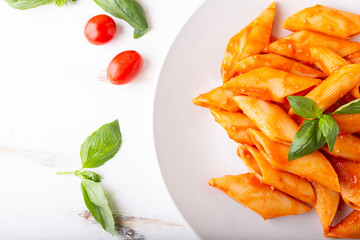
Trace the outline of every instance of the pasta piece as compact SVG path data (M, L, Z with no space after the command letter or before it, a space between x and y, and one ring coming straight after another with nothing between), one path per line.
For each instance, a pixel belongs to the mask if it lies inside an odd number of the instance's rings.
M360 85L358 85L350 91L351 95L352 95L356 98L359 99L360 97Z
M352 63L356 64L360 64L360 51L358 51L356 52L351 54L345 57L346 60ZM360 85L357 86L350 91L351 94L356 98L360 98Z
M224 83L234 76L235 72L234 67L241 59L245 58L254 54L261 53L270 43L272 32L273 23L275 14L275 2L273 2L254 20L248 25L235 35L231 38L227 46L224 58L222 63L221 70L221 75Z
M339 183L338 178L335 171L328 160L318 151L300 158L288 162L288 154L290 147L285 145L270 141L264 134L257 130L251 129L247 129L255 145L259 150L261 154L265 157L274 168L284 171L292 173L308 180L316 182L321 184L337 192L340 192L340 187Z
M360 64L360 51L356 51L358 52L355 52L351 54L346 56L345 59L351 63L358 64Z
M310 207L296 200L277 190L271 188L270 186L260 182L253 174L249 173L245 174L233 176L228 175L223 177L214 178L207 182L210 186L218 188L237 201L251 209L263 217L264 220L282 216L295 215L311 211Z
M306 180L290 173L274 169L268 162L261 154L257 149L248 145L244 145L240 144L238 148L238 154L245 164L249 169L260 181L273 187L303 202L313 205L315 204L315 196L314 191L310 183Z
M270 67L281 70L291 73L306 77L319 78L323 78L327 76L320 71L316 69L291 59L284 57L280 55L274 54L268 53L270 54L256 54L252 56L246 58L237 63L233 70L237 74L243 74L262 67Z
M208 108L214 108L223 109L232 112L236 112L241 110L239 108L233 99L233 97L239 95L229 90L227 90L222 87L219 87L214 89L209 92L202 94L192 100L193 103L200 106Z
M326 237L339 238L360 238L360 212L355 210L354 211L333 228L331 230L326 236Z
M316 66L322 70L325 74L329 76L330 75L335 71L340 68L349 64L346 60L330 49L325 47L311 47L310 50L312 61Z
M245 114L239 113L233 113L222 110L210 109L211 113L213 116L216 122L218 122L227 132L229 137L233 140L238 143L243 143L251 145L253 145L252 141L247 131L247 128L256 128L256 126Z
M269 67L263 67L238 76L231 79L231 80L224 84L223 88L230 90L241 93L242 94L259 97L266 100L270 100L282 103L286 102L286 97L300 92L313 87L321 83L321 80L297 75Z
M360 64L350 64L339 69L327 78L319 85L309 92L305 97L310 98L316 102L321 109L325 110L328 108L348 92L353 88L359 84L360 84Z
M331 50L327 48L323 47L314 47L310 49L310 50L313 63L322 70L325 74L330 75L338 69L349 64L346 60ZM350 92L355 98L360 98L360 94L359 85L355 86Z
M310 48L318 46L326 47L332 50L338 54L343 57L359 50L360 48L360 43L356 42L349 41L344 39L337 38L314 32L306 30L296 32L286 37L280 39L274 42L269 45L268 52L273 53L279 54L285 56L298 60L305 63L311 63Z
M292 118L279 106L260 99L255 97L245 96L238 96L233 98L240 108L257 126L267 137L273 141L278 142L284 143L289 145L298 130L298 126Z
M340 130L341 130L348 133L353 133L360 132L360 114L335 114L331 116L335 119L335 120L339 126Z
M340 199L340 194L318 183L312 181L312 185L314 189L316 196L316 203L314 206L314 208L319 218L324 230L324 235L326 235L329 231L331 227L334 218L337 211Z
M356 163L352 162L339 158L331 158L331 161L334 168L338 175L340 185L341 189L341 194L344 201L347 205L356 210L360 210L360 181L359 183L360 175L360 163Z
M337 137L333 151L330 154L327 147L323 147L324 150L328 152L331 156L339 157L353 161L360 162L360 138L354 136L354 135L346 133L340 133Z
M306 29L315 31L323 33L328 35L337 37L342 38L346 38L351 37L360 33L360 15L343 11L320 5L316 5L305 9L293 15L286 19L283 23L283 28L293 31L297 31Z

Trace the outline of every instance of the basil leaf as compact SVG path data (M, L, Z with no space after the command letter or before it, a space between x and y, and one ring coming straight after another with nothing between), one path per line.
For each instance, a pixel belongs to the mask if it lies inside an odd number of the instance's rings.
M83 168L91 168L98 167L102 165L114 156L118 151L121 144L121 135L118 120L114 120L116 121L104 125L87 138L81 146L80 154Z
M115 224L113 216L102 188L99 184L89 180L83 179L81 185L84 200L87 207L93 216L95 220L101 224L104 230L105 230L113 235L115 234Z
M145 12L141 5L135 0L94 0L102 9L114 16L124 20L130 24L134 29L134 38L136 39L144 35L148 30L148 25Z
M300 96L288 96L287 98L292 108L296 114L304 118L317 118L320 110L317 104L312 99Z
M356 100L350 102L344 105L343 105L336 110L333 114L353 114L360 113L360 99L356 99Z
M334 118L329 115L324 114L319 120L319 128L325 137L329 150L329 152L332 152L334 147L337 136L339 132L339 127L337 123L334 119Z
M65 5L66 6L67 6L67 2L70 1L70 2L74 2L76 0L56 0L55 3L55 4L57 7L61 7Z
M89 180L96 182L101 182L102 177L96 173L91 171L83 171L78 174L80 175L86 179Z
M5 0L11 7L20 10L24 10L34 8L43 5L50 4L55 2L55 0Z
M303 123L301 128L296 134L292 143L291 144L290 149L288 155L288 160L293 160L312 153L319 149L325 144L326 140L319 128L319 119L313 120L307 120Z

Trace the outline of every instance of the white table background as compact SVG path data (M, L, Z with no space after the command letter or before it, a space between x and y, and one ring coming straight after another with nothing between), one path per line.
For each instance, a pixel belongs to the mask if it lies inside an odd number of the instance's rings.
M88 19L105 12L91 0L81 0L62 8L49 5L25 11L15 10L9 7L4 0L0 0L0 106L1 115L0 134L0 196L0 239L197 239L196 235L187 228L168 194L159 171L152 139L152 108L157 73L169 47L181 27L204 0L140 0L146 10L151 28L149 33L137 40L132 38L133 29L122 20L116 19L118 30L116 38L104 46L95 46L87 42L83 34L83 29ZM69 175L58 176L54 172L80 169L79 147L86 137L102 125L116 119L120 121L123 143L117 155L103 166L94 170L103 176L102 185L110 199L110 205L116 214L117 232L114 238L102 229L87 212L81 193L79 178ZM113 85L106 81L106 68L111 59L120 52L131 49L138 51L144 57L144 67L138 78L129 84L121 86Z

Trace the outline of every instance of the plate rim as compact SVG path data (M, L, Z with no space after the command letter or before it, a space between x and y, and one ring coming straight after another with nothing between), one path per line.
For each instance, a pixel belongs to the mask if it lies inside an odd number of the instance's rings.
M155 135L155 112L157 99L159 90L158 91L159 81L163 71L163 68L169 56L170 52L179 36L190 21L200 10L209 0L203 0L197 8L196 7L190 15L184 22L177 32L169 45L168 49L167 49L165 54L162 58L160 62L159 67L156 74L154 87L153 91L152 101L153 99L152 105L152 109L151 113L152 115L151 119L152 133L152 143L155 154L158 169L159 169L162 181L166 188L166 191L171 200L171 201L177 212L181 217L181 219L186 228L190 231L195 235L197 239L201 239L199 235L188 222L179 208L175 201L173 196L170 191L167 183L165 180L164 173L159 161L159 155L157 147L157 143Z

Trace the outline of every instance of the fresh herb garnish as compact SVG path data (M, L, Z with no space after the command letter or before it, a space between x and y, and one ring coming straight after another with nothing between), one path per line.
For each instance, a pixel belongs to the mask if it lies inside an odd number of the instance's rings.
M339 126L331 115L332 114L351 114L360 113L360 99L355 100L338 108L337 110L332 113L324 113L312 99L300 96L289 96L287 98L292 108L296 114L309 120L305 120L300 129L296 134L291 144L288 156L288 160L293 160L312 153L323 147L326 141L330 152L332 152L334 148L336 139L339 132Z
M301 128L296 134L291 145L288 158L289 160L293 160L312 153L321 148L325 144L326 140L319 128L318 124L320 120L317 119L313 120L307 120L303 123Z
M101 166L114 156L117 152L121 144L121 135L119 125L117 120L111 123L106 124L101 127L91 135L87 137L83 144L81 146L80 154L83 168L93 168Z
M116 17L124 20L130 24L134 29L134 38L136 39L144 35L148 30L148 26L145 12L141 5L135 0L94 0L101 8L112 15Z
M135 39L139 38L149 31L145 12L142 6L135 0L94 0L101 8L110 14L125 21L129 24L134 28L134 37ZM66 5L68 1L72 2L76 0L4 0L12 7L21 10L25 10L37 7L43 5L55 3L55 5L60 7Z
M327 144L329 149L329 152L332 152L334 148L336 139L339 132L339 127L337 123L332 116L325 114L323 114L319 119L319 128L321 132L326 139Z
M73 174L81 179L81 187L85 203L88 209L91 213L96 221L102 225L103 229L114 235L115 233L115 224L113 215L108 205L108 201L100 184L102 177L98 174L94 172L86 170L82 170L85 168L93 168L101 166L114 156L117 152L121 144L121 135L118 120L104 125L88 137L86 139L82 145L81 148L80 154L82 162L82 168L78 170L70 172L56 172L60 175L69 174Z
M360 99L356 99L356 100L350 102L338 108L333 114L353 114L360 113Z

